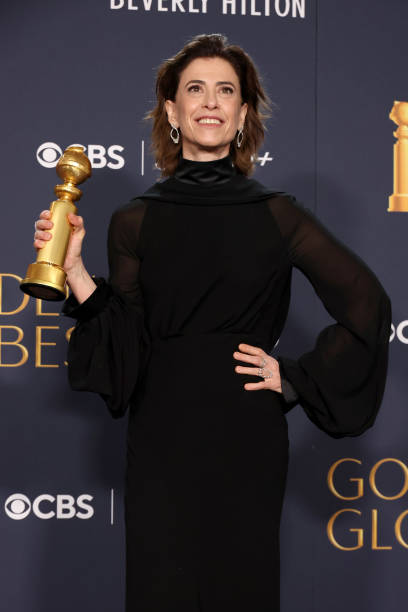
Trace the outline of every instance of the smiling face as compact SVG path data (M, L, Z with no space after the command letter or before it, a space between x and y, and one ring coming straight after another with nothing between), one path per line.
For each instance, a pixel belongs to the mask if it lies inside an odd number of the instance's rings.
M182 154L184 158L199 161L208 161L228 156L231 141L235 138L238 129L243 127L247 110L247 103L242 104L240 84L237 74L229 62L219 57L197 58L191 61L181 73L179 83L174 102L166 99L165 106L169 122L173 126L178 128L181 133L182 145Z

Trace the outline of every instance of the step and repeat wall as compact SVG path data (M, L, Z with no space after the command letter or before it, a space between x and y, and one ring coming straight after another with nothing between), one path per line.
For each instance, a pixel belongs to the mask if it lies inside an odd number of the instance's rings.
M121 611L124 607L124 550L123 500L126 418L113 421L100 397L69 389L66 367L67 338L74 322L60 314L61 304L27 298L18 285L36 254L32 246L34 221L54 198L55 166L63 150L70 144L83 144L93 166L93 177L82 186L83 196L78 205L87 227L83 258L91 275L107 275L106 229L113 210L150 186L159 177L149 150L150 126L142 118L155 103L154 80L156 67L195 34L220 32L251 54L275 107L254 175L263 184L292 193L373 269L391 297L393 307L388 378L382 406L374 427L359 438L333 439L314 427L298 404L288 415L291 455L281 531L282 612L335 612L396 612L405 609L408 589L405 573L408 559L408 414L406 410L408 331L406 268L408 213L388 211L389 197L394 191L394 150L396 124L388 117L396 101L408 101L406 29L408 10L407 0L320 0L39 0L2 3L0 35L3 92L1 117L2 225L0 283L0 374L1 378L0 447L1 607L13 612ZM321 328L332 321L305 277L295 269L289 318L279 342L279 352L295 358L312 347ZM400 159L400 172L408 173Z

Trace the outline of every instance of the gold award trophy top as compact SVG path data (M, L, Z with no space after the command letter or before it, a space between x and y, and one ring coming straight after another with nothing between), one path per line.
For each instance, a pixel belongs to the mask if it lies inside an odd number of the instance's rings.
M394 143L393 184L393 194L389 196L389 206L388 211L397 212L408 212L408 102L402 101L395 101L389 117L399 128L392 133L398 140Z
M77 214L77 206L73 203L81 198L82 191L75 186L82 183L92 174L91 164L82 146L71 146L66 149L57 164L56 169L57 174L63 181L63 185L56 185L54 190L58 199L52 202L50 208L53 225L50 231L53 237L38 251L36 262L29 265L26 276L20 284L21 290L34 297L52 301L62 300L66 298L66 274L63 268L72 228L67 215L71 212Z

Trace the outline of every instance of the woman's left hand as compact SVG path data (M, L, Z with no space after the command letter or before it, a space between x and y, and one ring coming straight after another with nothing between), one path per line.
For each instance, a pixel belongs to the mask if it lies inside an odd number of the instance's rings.
M252 374L256 376L267 376L262 381L251 383L245 383L244 388L248 390L270 389L280 393L282 393L279 365L278 361L269 355L262 349L258 347L242 343L238 345L239 351L233 352L233 357L238 360L251 364L256 367L246 367L238 365L234 368L236 372L244 374Z

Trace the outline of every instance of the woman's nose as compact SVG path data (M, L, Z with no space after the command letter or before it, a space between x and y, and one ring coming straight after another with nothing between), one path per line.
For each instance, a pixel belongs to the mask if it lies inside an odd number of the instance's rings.
M217 106L217 100L215 92L213 92L207 91L204 98L204 105L209 108L213 108Z

